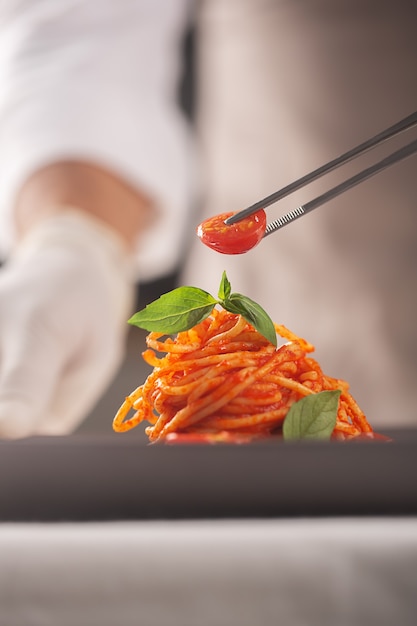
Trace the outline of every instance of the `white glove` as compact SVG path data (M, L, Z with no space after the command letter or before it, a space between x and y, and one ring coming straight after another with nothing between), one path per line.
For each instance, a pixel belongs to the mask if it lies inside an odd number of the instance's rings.
M124 352L125 335L133 294L133 282L130 275L130 260L122 242L114 232L97 220L71 208L46 220L29 234L6 265L0 271L0 437L14 438L38 434L58 435L70 433L86 416L116 372Z

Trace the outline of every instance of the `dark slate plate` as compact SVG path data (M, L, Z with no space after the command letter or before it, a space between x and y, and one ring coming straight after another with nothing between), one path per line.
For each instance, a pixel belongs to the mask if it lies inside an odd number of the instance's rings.
M124 435L95 438L84 436L49 438L38 438L0 443L0 521L77 521L100 520L230 518L312 516L417 515L417 429L386 432L394 438L392 442L362 441L348 443L328 442L303 442L291 444L278 441L258 442L245 445L146 445Z

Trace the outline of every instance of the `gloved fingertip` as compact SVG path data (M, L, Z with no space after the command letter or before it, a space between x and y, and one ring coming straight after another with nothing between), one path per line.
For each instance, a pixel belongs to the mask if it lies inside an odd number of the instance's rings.
M35 434L35 416L31 412L29 407L24 402L15 400L4 400L0 399L0 438L9 439L14 439L23 438Z

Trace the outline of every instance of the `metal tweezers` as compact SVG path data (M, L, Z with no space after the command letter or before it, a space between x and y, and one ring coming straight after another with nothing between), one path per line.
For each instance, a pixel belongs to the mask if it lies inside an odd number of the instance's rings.
M331 161L325 164L263 199L225 219L225 224L233 224L256 212L269 206L335 169L359 156L417 124L417 111L397 123ZM290 211L267 225L264 236L265 237L309 212L394 164L413 155L417 152L417 140L415 140L371 166L367 168L312 200Z

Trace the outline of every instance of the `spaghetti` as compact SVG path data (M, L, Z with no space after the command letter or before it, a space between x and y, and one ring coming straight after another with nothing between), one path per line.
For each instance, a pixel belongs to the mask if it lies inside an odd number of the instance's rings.
M145 431L151 442L173 439L177 436L200 436L208 441L244 441L281 434L285 417L293 404L307 395L329 390L340 390L336 424L331 435L332 439L343 440L365 435L373 437L373 431L365 416L351 395L347 382L325 375L317 361L310 356L315 347L281 325L274 325L277 333L286 342L277 348L252 327L241 315L215 308L207 318L189 330L180 332L173 338L154 332L147 336L147 349L142 356L153 369L147 380L127 397L114 418L113 427L116 432L128 431L144 421L149 423Z

